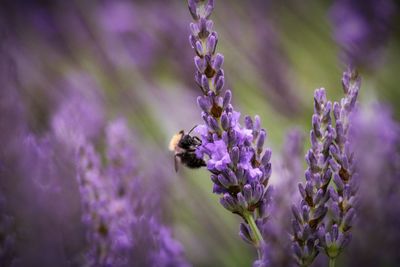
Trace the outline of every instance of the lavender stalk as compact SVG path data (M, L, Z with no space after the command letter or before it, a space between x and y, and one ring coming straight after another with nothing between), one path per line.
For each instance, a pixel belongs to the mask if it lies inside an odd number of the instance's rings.
M321 88L316 90L314 96L314 113L312 117L312 129L310 134L311 148L306 155L306 160L309 168L305 171L306 184L299 183L299 191L302 198L301 200L300 207L293 205L292 210L295 219L292 221L293 233L293 242L292 247L295 260L299 266L309 266L314 260L319 253L318 246L318 229L328 211L327 202L329 198L328 187L331 180L332 173L329 163L331 157L329 153L329 149L335 136L334 129L331 124L331 115L332 103L326 99L325 89Z
M333 108L333 112L335 120L336 137L329 150L331 156L330 165L333 172L333 182L335 187L329 187L331 201L330 209L332 216L328 222L329 232L322 224L319 230L321 245L330 259L330 263L334 264L335 260L351 240L351 229L355 216L356 193L358 188L357 183L358 175L356 172L356 166L354 156L349 139L350 116L355 107L361 81L358 75L355 71L348 70L343 74L342 83L345 96L340 103L335 102Z
M332 109L332 103L327 100L324 88L315 91L314 102L314 114L312 118L313 129L310 134L310 138L312 147L306 155L306 160L309 167L305 173L306 181L305 185L299 183L299 191L302 197L300 208L294 205L293 210L294 217L293 224L293 247L294 256L299 266L309 266L317 256L322 249L329 258L329 266L334 266L337 257L349 242L351 238L350 230L355 216L355 196L357 189L357 175L355 171L355 163L348 138L350 115L355 106L360 86L360 80L354 71L349 70L343 74L342 82L345 96L340 103L335 102ZM332 126L332 112L335 120L335 127ZM331 180L335 186L330 186ZM328 211L330 216L326 216Z
M196 54L194 60L196 67L195 81L204 95L198 97L197 102L202 111L203 124L199 125L196 130L201 136L202 142L195 154L200 158L206 157L207 168L211 173L211 178L214 183L213 193L221 195L220 202L226 209L242 217L244 221L240 227L240 235L242 239L256 247L259 253L259 257L261 260L264 241L259 227L268 219L267 209L269 204L269 196L268 183L271 173L271 150L264 148L267 132L261 128L260 118L256 115L254 121L249 117L245 117L245 127L239 124L240 113L234 110L231 102L232 94L230 90L223 91L225 80L222 67L224 58L222 54L216 53L216 48L218 41L217 33L212 28L214 23L209 18L214 7L214 0L204 1L188 0L189 10L194 20L190 25L191 30L190 43Z

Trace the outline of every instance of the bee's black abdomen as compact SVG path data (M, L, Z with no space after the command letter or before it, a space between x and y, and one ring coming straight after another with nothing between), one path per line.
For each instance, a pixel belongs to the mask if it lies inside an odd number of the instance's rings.
M198 168L206 166L206 164L204 160L196 157L195 153L191 153L188 152L179 154L178 155L181 160L182 164L190 168Z

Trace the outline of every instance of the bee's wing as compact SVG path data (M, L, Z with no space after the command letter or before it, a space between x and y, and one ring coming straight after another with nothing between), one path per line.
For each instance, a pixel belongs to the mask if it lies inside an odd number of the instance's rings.
M174 157L174 163L175 171L178 172L178 170L180 162L180 158L176 155Z

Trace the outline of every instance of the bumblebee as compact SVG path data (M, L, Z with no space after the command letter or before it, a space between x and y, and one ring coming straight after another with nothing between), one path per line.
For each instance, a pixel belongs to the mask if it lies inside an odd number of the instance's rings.
M175 153L174 158L175 167L175 171L178 171L179 162L180 163L188 167L193 169L202 167L207 165L202 158L198 158L195 153L196 148L202 144L201 140L196 136L191 136L190 134L196 126L190 130L188 134L185 134L184 130L182 130L171 138L169 146L169 149Z

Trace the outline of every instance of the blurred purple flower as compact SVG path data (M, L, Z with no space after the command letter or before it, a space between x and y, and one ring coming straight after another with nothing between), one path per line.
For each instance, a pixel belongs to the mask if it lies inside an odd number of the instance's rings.
M5 209L7 203L4 197L0 191L0 262L1 266L11 266L12 262L15 257L16 229L15 220L12 216L8 215Z
M2 41L0 48L0 81L2 85L0 92L0 134L2 142L0 150L0 173L1 217L2 235L0 243L2 248L0 266L7 266L66 266L68 257L69 264L73 264L80 248L79 234L73 235L79 232L74 216L75 208L80 207L75 205L76 194L69 178L73 177L68 158L50 134L45 134L41 137L29 131L27 113L23 106L17 68L13 55L10 51L13 39L4 31L1 23L0 28Z
M263 226L263 235L266 242L265 256L262 262L267 266L293 266L293 261L292 257L288 257L288 253L291 249L291 242L289 234L291 227L291 207L292 203L298 202L300 197L296 185L303 172L303 148L304 138L299 129L291 129L286 135L279 163L274 163L274 166L277 166L271 179L271 186L273 186L272 202L270 214L270 220Z
M330 16L334 29L334 37L336 41L342 48L342 57L346 64L349 64L355 67L362 67L373 68L377 66L380 61L382 53L389 38L396 7L392 0L367 0L363 1L357 0L336 0L330 10Z
M350 140L354 146L357 160L358 170L361 180L358 193L357 219L355 223L353 240L349 246L349 252L346 263L350 266L397 266L400 262L400 257L398 251L398 241L400 237L400 207L398 203L400 196L400 124L393 119L390 110L384 104L373 103L360 108L351 118ZM379 243L379 250L375 247Z
M138 3L130 1L106 1L97 7L96 18L98 26L101 30L102 43L107 54L111 61L118 67L131 67L145 75L151 75L157 71L157 67L165 61L171 67L175 69L177 73L182 73L179 78L189 83L189 75L193 68L189 61L183 59L188 58L181 55L186 53L189 57L190 50L181 40L185 39L188 31L184 26L184 14L176 14L182 9L179 9L180 3L175 1L164 2L160 1L142 2Z
M100 135L102 127L104 126L104 112L100 95L99 96L100 91L94 81L88 76L82 73L75 73L69 75L62 86L66 92L59 100L59 105L51 119L51 124L52 132L59 141L74 149L75 150L87 140L94 140Z
M110 123L106 129L106 144L107 166L103 168L99 156L94 150L93 146L89 144L82 147L79 152L79 172L78 179L80 187L84 212L83 220L86 224L88 229L88 241L89 249L87 255L87 263L91 266L188 266L182 255L182 248L178 242L172 239L169 229L162 225L157 216L159 206L157 194L160 193L147 188L136 167L134 149L131 135L125 121L120 119Z

